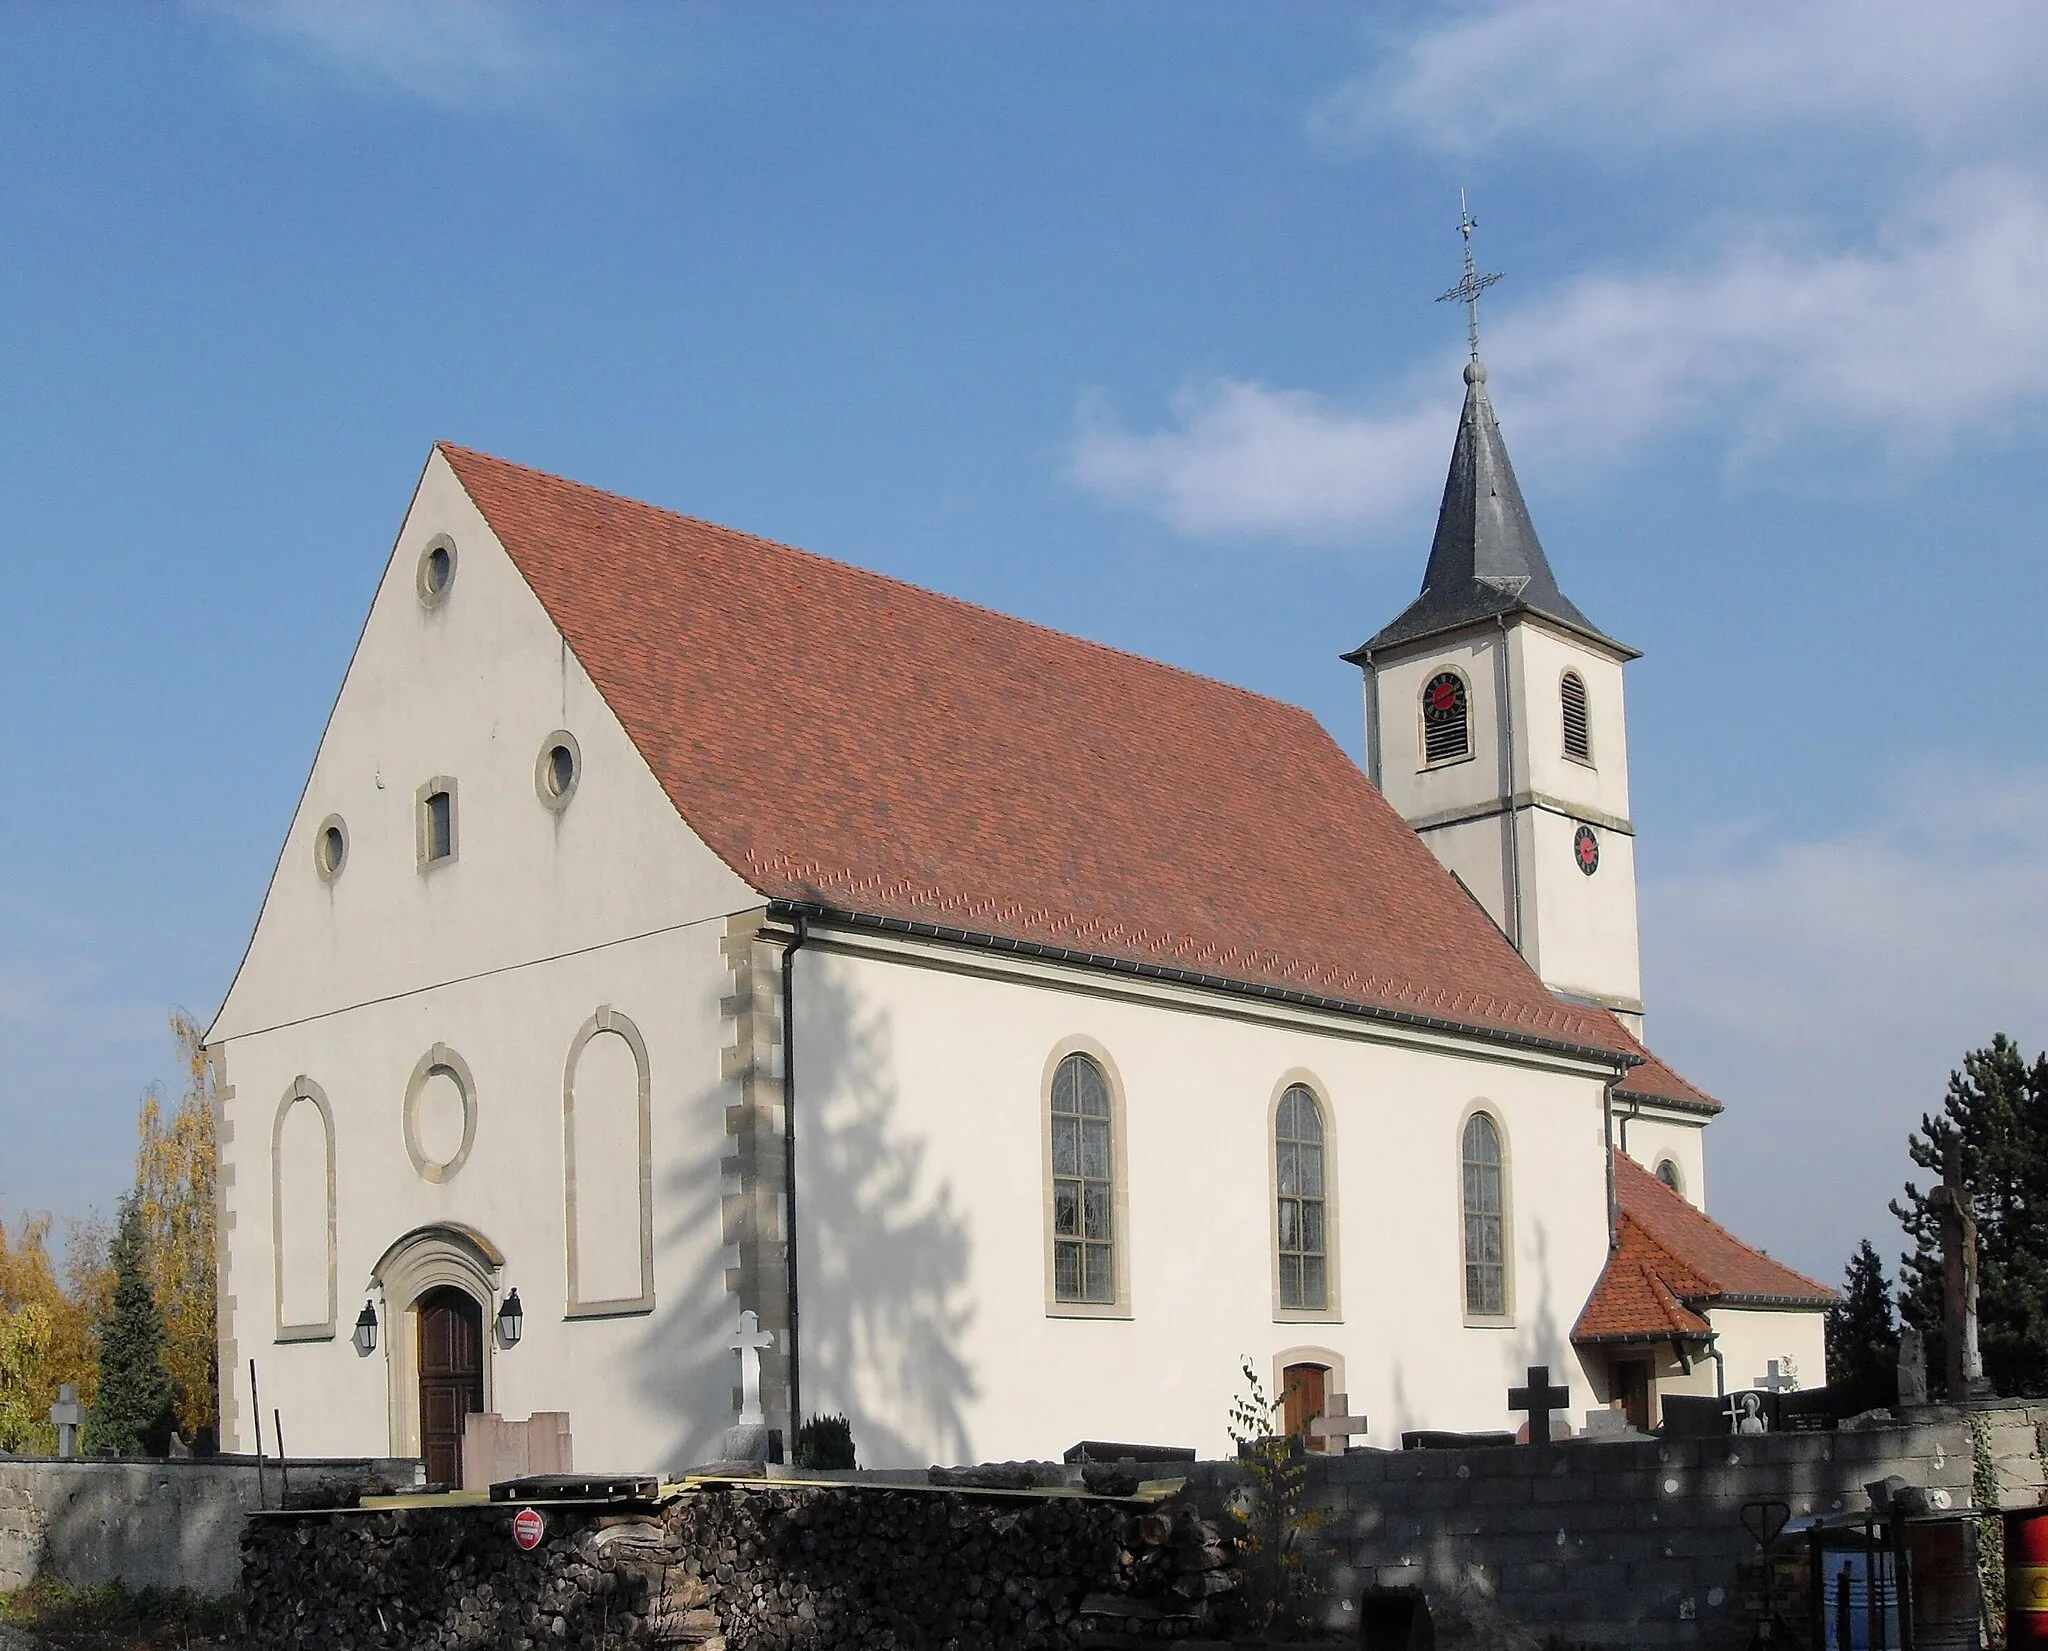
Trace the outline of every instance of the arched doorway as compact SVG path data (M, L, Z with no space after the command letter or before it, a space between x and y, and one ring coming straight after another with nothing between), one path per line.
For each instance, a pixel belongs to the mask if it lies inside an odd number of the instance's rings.
M453 1286L440 1286L420 1297L414 1310L417 1323L420 1444L429 1483L461 1486L464 1418L484 1408L484 1330L481 1304L464 1290Z
M482 1232L453 1222L413 1229L394 1242L374 1266L369 1282L389 1329L381 1344L386 1363L390 1449L393 1456L421 1458L431 1482L460 1484L460 1441L463 1418L473 1411L489 1411L495 1403L493 1323L502 1286L504 1256ZM429 1427L442 1441L438 1453L429 1449Z

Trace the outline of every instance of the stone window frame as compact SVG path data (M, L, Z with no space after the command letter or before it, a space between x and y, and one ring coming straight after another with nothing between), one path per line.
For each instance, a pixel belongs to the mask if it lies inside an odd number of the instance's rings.
M1045 1314L1050 1318L1127 1320L1133 1318L1131 1271L1131 1231L1128 1196L1128 1156L1126 1142L1126 1094L1121 1074L1106 1048L1093 1038L1077 1035L1060 1040L1050 1050L1041 1074L1038 1096L1038 1115L1042 1154L1041 1175ZM1062 1062L1075 1053L1092 1059L1103 1074L1110 1096L1111 1189L1113 1300L1106 1302L1068 1301L1057 1296L1056 1233L1051 1115L1052 1084Z
M1342 1322L1339 1222L1334 1111L1327 1086L1313 1073L1302 1067L1286 1071L1273 1086L1266 1113L1266 1152L1269 1175L1268 1202L1271 1306L1273 1322ZM1278 1113L1286 1094L1298 1085L1313 1096L1320 1112L1323 1131L1326 1305L1320 1308L1286 1307L1282 1300L1279 1232Z
M416 791L415 813L417 869L424 874L454 863L460 858L460 806L458 784L453 776L439 775L425 781ZM437 856L432 854L432 833L429 804L432 797L445 793L448 798L448 852Z
M477 1091L472 1071L462 1056L444 1043L435 1042L416 1064L406 1086L402 1109L402 1132L408 1156L420 1178L431 1184L444 1184L453 1179L466 1163L473 1148L477 1125ZM445 1072L455 1079L463 1099L464 1126L461 1144L452 1158L438 1163L427 1157L418 1140L417 1108L429 1078L437 1072Z
M653 1187L650 1062L644 1038L634 1021L608 1005L601 1005L574 1036L565 1063L563 1086L563 1116L566 1319L621 1317L652 1312L656 1304L653 1255ZM637 1100L640 1292L634 1297L583 1300L580 1294L574 1118L576 1072L580 1058L591 1041L603 1032L618 1035L626 1042L635 1060L638 1084Z
M543 806L558 814L565 810L579 788L583 770L583 760L579 743L574 734L566 729L556 729L544 738L537 755L534 776L536 793ZM553 791L551 783L552 754L557 747L565 747L570 753L572 761L570 783L560 792Z
M335 1129L332 1107L322 1087L305 1074L298 1074L281 1098L273 1119L270 1159L274 1329L273 1341L279 1344L334 1340L338 1309ZM311 1102L321 1119L325 1148L325 1175L326 1315L324 1321L286 1324L284 1309L284 1265L282 1133L288 1113L299 1101Z
M1500 1105L1489 1099L1472 1101L1459 1118L1453 1145L1458 1246L1457 1288L1464 1326L1469 1328L1510 1329L1515 1327L1516 1296L1515 1235L1511 1142ZM1483 1115L1491 1122L1500 1151L1502 1258L1502 1312L1494 1315L1472 1311L1466 1275L1466 1210L1464 1188L1464 1138L1474 1118Z
M1429 667L1416 693L1417 772L1442 770L1477 758L1477 745L1472 676L1465 668L1445 661ZM1425 697L1430 684L1443 675L1455 676L1463 684L1465 691L1465 749L1460 753L1433 760L1428 756L1428 724L1425 712Z
M337 881L346 868L351 844L345 819L337 813L330 813L318 824L313 839L313 856L316 872L322 882L331 885ZM330 832L339 833L341 849L332 866L328 864L325 849L326 841Z
M459 558L455 540L447 532L434 535L422 548L416 564L415 590L422 607L431 610L439 608L446 600L459 572ZM431 559L437 550L446 550L448 557L448 575L437 590L430 585L428 574Z
M390 1449L393 1456L418 1456L420 1448L417 1303L430 1291L447 1285L460 1289L480 1303L484 1333L481 1339L485 1413L496 1410L495 1375L496 1338L494 1329L505 1262L504 1254L483 1234L462 1223L442 1222L416 1227L393 1242L373 1267L368 1284L385 1328L380 1344L387 1368L387 1407Z

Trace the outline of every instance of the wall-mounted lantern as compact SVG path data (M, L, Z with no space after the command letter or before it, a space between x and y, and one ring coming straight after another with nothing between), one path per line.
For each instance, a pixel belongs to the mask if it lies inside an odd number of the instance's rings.
M507 1348L517 1345L523 1334L523 1310L516 1287L509 1292L499 1311L496 1321L500 1345Z
M352 1340L359 1356L367 1357L375 1352L378 1341L379 1321L373 1305L367 1299L355 1323Z

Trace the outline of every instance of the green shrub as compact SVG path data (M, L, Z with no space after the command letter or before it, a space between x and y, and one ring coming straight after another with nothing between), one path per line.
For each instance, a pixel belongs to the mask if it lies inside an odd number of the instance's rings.
M797 1430L793 1456L794 1465L802 1468L825 1469L853 1469L858 1465L849 1421L844 1415L810 1416Z

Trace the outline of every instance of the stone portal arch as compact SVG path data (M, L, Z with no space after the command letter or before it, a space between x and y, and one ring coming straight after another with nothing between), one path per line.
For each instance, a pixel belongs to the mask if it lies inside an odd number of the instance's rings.
M381 1297L379 1312L386 1329L381 1342L386 1355L391 1453L402 1457L421 1453L419 1339L419 1311L422 1299L442 1290L457 1290L477 1302L482 1326L482 1408L488 1412L494 1405L494 1339L490 1330L495 1319L505 1259L495 1244L476 1229L457 1223L439 1223L413 1229L391 1244L373 1267L369 1283L372 1294Z

